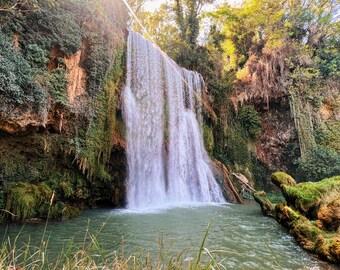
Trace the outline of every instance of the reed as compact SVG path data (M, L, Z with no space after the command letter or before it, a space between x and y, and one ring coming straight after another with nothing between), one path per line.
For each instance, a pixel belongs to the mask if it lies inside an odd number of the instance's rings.
M204 246L209 232L210 223L207 228L200 246L197 250L195 257L191 257L189 253L189 248L178 251L173 249L174 241L167 243L162 236L158 240L158 250L156 255L145 251L141 251L134 253L126 254L124 250L124 240L122 244L121 252L115 251L109 252L103 249L98 237L109 219L94 233L90 232L89 225L87 226L82 243L76 244L71 240L58 254L51 257L49 245L52 245L44 232L40 245L36 246L29 239L26 244L19 243L20 232L15 239L3 238L0 250L0 269L17 270L54 270L58 269L67 270L79 269L83 270L112 269L122 270L133 269L188 269L192 270L211 269L226 269L223 265L223 260L219 261L215 257L228 252L223 250L211 251Z

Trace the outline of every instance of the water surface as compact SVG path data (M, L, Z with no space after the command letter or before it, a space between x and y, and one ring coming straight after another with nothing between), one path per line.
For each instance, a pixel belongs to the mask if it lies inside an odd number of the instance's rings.
M72 238L75 243L83 243L87 228L93 233L102 228L98 238L108 258L114 251L121 252L123 245L126 254L143 251L155 256L159 250L159 240L163 238L167 247L173 242L172 252L176 253L188 248L187 258L195 257L199 248L209 222L211 222L211 226L205 246L210 250L221 250L225 252L217 256L217 260L223 260L222 264L228 269L336 269L335 267L320 261L297 246L294 239L275 220L262 216L258 205L253 204L244 205L194 205L182 207L170 207L163 209L141 212L129 210L115 210L105 209L84 211L81 217L69 221L57 222L48 222L47 233L50 237L49 246L50 252L57 254ZM29 241L27 237L31 236L31 244L39 245L44 230L45 224L36 224L16 225L0 225L0 236L2 240L5 234L12 239L21 231L18 244Z

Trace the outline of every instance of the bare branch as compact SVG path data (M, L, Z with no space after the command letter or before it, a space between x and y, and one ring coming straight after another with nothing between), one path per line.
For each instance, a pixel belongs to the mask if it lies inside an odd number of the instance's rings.
M12 6L4 8L0 8L0 11L10 11L16 9L16 8L20 2L15 3L13 6Z

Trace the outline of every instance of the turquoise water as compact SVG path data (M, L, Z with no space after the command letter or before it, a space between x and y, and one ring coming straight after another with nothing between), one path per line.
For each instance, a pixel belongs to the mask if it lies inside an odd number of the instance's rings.
M103 248L108 259L114 251L121 252L123 246L125 254L129 254L137 252L148 252L155 257L159 249L159 239L164 239L166 248L173 244L171 250L175 253L188 248L187 256L189 260L196 255L210 221L211 225L205 247L209 250L224 250L215 257L228 269L336 269L335 267L320 261L297 246L294 239L275 220L262 216L258 205L252 204L245 205L194 205L182 207L172 207L144 212L138 212L127 210L117 210L105 209L84 211L81 217L69 221L57 222L49 222L46 233L49 237L49 244L50 254L57 254L72 240L76 243L83 243L87 228L93 233L101 229L97 237ZM20 246L31 237L31 245L39 245L46 224L34 224L18 225L13 224L9 225L0 225L0 239L9 238L13 240L21 232L17 242Z

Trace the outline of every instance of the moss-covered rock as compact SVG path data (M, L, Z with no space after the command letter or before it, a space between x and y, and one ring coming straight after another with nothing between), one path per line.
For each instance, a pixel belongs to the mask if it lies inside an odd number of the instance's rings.
M294 186L296 185L296 181L289 175L283 172L277 172L272 174L271 179L272 183L279 187L280 189L282 186L283 185Z
M340 187L340 175L332 178L327 179L317 182L307 182L298 184L293 186L289 185L283 185L281 186L283 194L288 204L293 206L301 212L310 218L315 219L317 218L317 214L320 208L321 204L329 203L325 201L325 197L332 192L335 192L335 196L334 200L339 197ZM331 198L326 200L332 200ZM331 204L334 202L329 202Z
M296 184L293 178L285 173L280 172L272 175L271 179L275 185L279 186L287 202L280 202L274 206L267 198L265 192L257 192L253 194L255 200L259 203L264 214L274 217L279 223L288 228L290 233L303 248L316 253L323 259L333 262L340 262L340 210L340 176L337 176L317 182L309 182Z
M301 214L295 211L284 203L280 203L275 206L275 217L278 222L283 225L286 226L290 225L290 223L300 219L301 215Z
M266 193L263 191L259 191L261 192L257 192L253 193L253 198L254 196L255 201L259 203L261 207L262 213L267 216L271 216L274 217L275 213L274 208L275 210L275 204L271 203L266 196Z
M335 231L339 229L340 227L340 200L339 191L336 191L336 190L329 193L325 196L323 197L321 201L321 205L317 212L317 216L318 224L321 229L323 228L330 231Z

